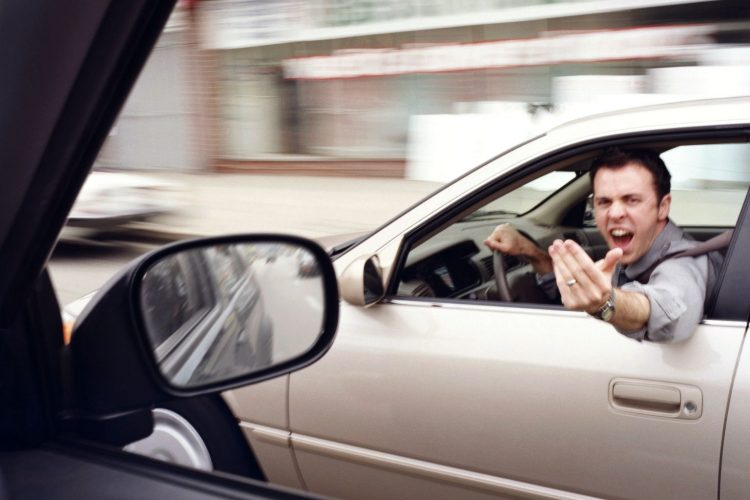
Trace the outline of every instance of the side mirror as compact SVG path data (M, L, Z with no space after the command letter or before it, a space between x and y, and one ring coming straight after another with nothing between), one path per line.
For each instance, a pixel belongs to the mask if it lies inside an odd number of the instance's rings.
M343 271L340 281L341 285L342 298L347 302L353 305L368 307L380 301L385 295L382 272L378 257L374 255L372 256L363 256L356 259Z
M102 289L81 314L68 347L76 407L95 415L108 415L147 407L165 399L217 392L278 376L309 365L325 353L332 343L338 320L338 290L332 263L323 249L312 241L289 236L269 235L248 235L229 237L207 238L173 244L138 259Z
M324 329L325 312L324 308L325 290L319 264L309 249L295 244L280 242L237 242L186 249L162 256L149 264L136 279L137 311L141 317L148 344L161 375L170 386L186 389L199 388L264 371L304 355L315 345Z

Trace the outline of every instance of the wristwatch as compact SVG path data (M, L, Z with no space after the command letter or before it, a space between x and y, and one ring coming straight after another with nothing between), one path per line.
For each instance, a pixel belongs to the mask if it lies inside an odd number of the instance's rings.
M610 295L606 302L595 312L590 314L598 319L606 322L610 322L614 316L615 310L615 293L613 288L610 293Z

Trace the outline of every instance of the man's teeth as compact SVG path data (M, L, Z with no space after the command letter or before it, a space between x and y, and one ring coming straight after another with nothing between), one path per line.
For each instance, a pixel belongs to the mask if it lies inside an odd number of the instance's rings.
M619 229L616 229L611 231L611 235L615 237L622 237L631 234L629 231L627 231Z

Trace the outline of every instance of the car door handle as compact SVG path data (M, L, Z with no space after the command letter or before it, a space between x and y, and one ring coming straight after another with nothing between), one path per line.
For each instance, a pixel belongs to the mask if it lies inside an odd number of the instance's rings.
M635 413L672 418L693 420L699 418L702 413L702 393L698 387L688 385L646 380L618 378L611 381L609 389L609 398L610 406L619 411L630 413Z

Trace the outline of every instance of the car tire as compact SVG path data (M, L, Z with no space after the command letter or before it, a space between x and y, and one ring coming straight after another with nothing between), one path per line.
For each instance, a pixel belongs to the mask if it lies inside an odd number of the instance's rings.
M181 400L174 400L161 404L153 410L154 420L154 432L148 437L126 446L125 450L153 458L202 470L226 472L265 481L265 477L236 420L223 400L219 395L210 395Z

